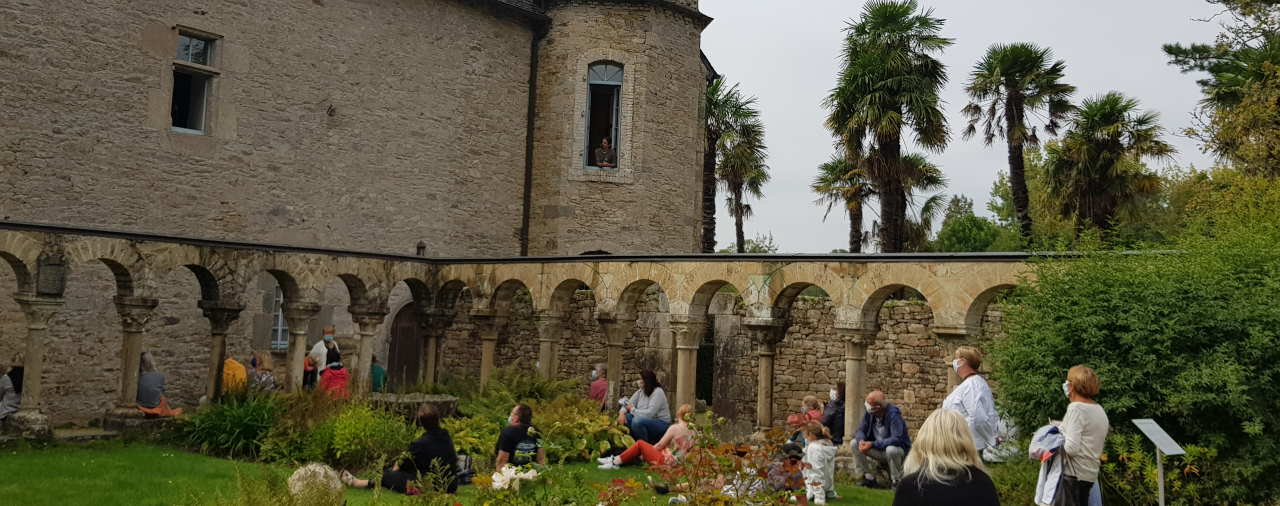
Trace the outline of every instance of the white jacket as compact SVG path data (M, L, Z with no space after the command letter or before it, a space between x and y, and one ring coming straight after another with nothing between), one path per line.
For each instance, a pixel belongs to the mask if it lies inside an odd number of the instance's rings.
M976 449L981 453L985 448L996 446L997 425L998 419L990 387L982 376L973 373L957 386L944 400L942 408L956 411L963 415L970 429Z
M808 443L805 447L802 462L810 465L802 471L807 485L818 483L822 490L827 491L834 490L835 486L834 474L835 470L835 459L837 448L829 440L816 440Z

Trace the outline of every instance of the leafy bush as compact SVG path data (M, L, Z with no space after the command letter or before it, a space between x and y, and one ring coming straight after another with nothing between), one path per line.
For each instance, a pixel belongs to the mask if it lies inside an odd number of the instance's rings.
M262 456L264 460L297 464L314 461L329 461L332 455L333 427L332 421L347 403L341 400L336 400L318 389L314 391L289 394L280 397L282 406L277 416L276 422L265 436L262 446Z
M1025 454L1016 455L1010 461L1002 463L988 464L988 471L998 493L1001 505L1008 506L1036 506L1033 501L1041 463L1025 458ZM1019 448L1027 448L1024 443Z
M1228 179L1227 188L1190 206L1197 215L1176 252L1139 254L1099 253L1072 260L1038 262L1032 267L1036 283L1019 288L1005 317L1007 338L995 341L991 350L1003 409L1026 431L1064 413L1067 402L1059 388L1068 368L1081 362L1094 368L1103 381L1100 403L1106 408L1115 434L1135 433L1131 418L1154 418L1180 443L1207 448L1202 457L1217 453L1212 465L1199 470L1198 480L1214 491L1214 502L1260 502L1280 495L1280 440L1274 437L1280 421L1280 313L1275 307L1280 288L1280 185L1265 180Z
M1157 485L1158 477L1152 445L1140 434L1114 435L1107 438L1108 449L1103 467L1103 486L1107 497L1113 501L1118 500L1133 506L1157 504ZM1169 505L1183 505L1220 504L1217 494L1208 480L1203 479L1204 471L1213 469L1216 451L1193 445L1184 445L1185 456L1164 456L1165 485Z
M487 418L479 417L455 417L441 420L442 427L450 433L457 453L470 455L479 460L487 460L492 457L499 433L504 424Z
M617 424L613 416L600 412L598 403L579 397L563 397L556 400L534 404L535 425L541 434L548 461L562 463L568 460L590 460L611 448L617 447L626 448L634 443L626 428Z
M275 397L268 395L254 396L228 397L221 402L198 412L180 424L179 430L187 443L196 447L202 452L235 457L256 457L259 453L262 439L272 427L280 405Z
M418 438L422 433L421 429L409 425L400 416L382 411L361 403L353 403L347 405L333 422L332 454L335 464L346 467L363 467L380 460L390 462L403 453L410 442Z
M509 506L531 506L581 504L597 504L597 491L586 483L585 473L581 470L572 470L561 467L538 467L539 476L533 480L525 483L517 490L508 489L496 490L492 487L492 481L489 475L481 475L476 478L474 483L477 493L474 500L475 504L499 504Z

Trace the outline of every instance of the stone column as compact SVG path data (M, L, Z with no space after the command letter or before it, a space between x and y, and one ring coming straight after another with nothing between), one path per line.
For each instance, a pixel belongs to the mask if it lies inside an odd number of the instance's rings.
M198 305L202 310L205 317L209 319L211 326L211 348L209 362L209 375L206 387L206 398L211 401L218 397L222 392L222 385L223 367L226 356L226 335L231 323L237 320L244 306L239 304L225 303L215 300L200 300Z
M24 371L24 382L20 410L12 416L12 421L25 433L37 435L47 434L50 430L47 416L40 411L43 403L42 386L42 374L48 338L48 324L51 319L63 305L63 300L59 298L19 295L14 298L19 304L27 321L27 335L23 365Z
M557 375L558 356L558 346L565 327L565 316L559 313L551 312L544 312L536 315L534 319L537 327L539 346L539 375L545 379L552 379Z
M617 401L623 376L622 352L630 335L632 334L636 320L635 316L626 316L620 317L608 315L602 315L599 319L607 338L607 345L606 376L609 381L608 392L606 398L606 406L615 406Z
M115 303L122 322L123 334L123 344L121 352L121 392L117 404L119 414L141 415L136 409L140 360L143 337L146 329L146 325L158 304L157 299L142 297L132 297L116 296Z
M320 312L321 306L314 302L293 302L289 301L283 305L284 315L287 321L290 338L287 358L288 366L288 391L295 392L301 390L304 367L304 360L307 353L307 333L311 320ZM325 364L318 364L317 368L323 368Z
M482 390L486 387L494 366L498 336L505 326L507 322L505 315L500 316L490 309L473 310L470 316L478 331L482 346L481 351L480 386Z
M378 327L383 323L389 311L384 307L352 309L352 318L357 327L357 333L359 337L357 365L353 372L355 380L353 386L355 391L359 393L368 393L371 389L372 356Z
M676 393L674 407L686 404L696 406L697 353L706 323L702 318L691 315L676 315L672 314L669 321L677 353L677 370Z
M863 404L866 394L866 374L865 355L867 343L871 340L872 331L857 329L841 329L836 329L845 344L845 414L844 427L846 444L851 444L853 435L865 411Z
M756 346L758 362L757 409L757 429L762 432L772 427L773 411L774 361L776 344L780 342L786 331L786 320L778 318L743 318L743 324L748 330Z
M439 358L443 345L445 334L452 321L451 315L442 309L423 310L422 315L425 329L424 338L422 381L428 384L435 384L438 377L438 366Z

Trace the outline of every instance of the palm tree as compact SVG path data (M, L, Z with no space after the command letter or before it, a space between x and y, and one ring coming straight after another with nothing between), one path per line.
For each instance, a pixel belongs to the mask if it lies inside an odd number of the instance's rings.
M814 202L819 205L825 205L824 222L836 205L843 206L850 220L849 253L861 253L862 246L869 237L862 231L863 217L863 203L874 194L874 190L863 169L850 164L847 157L834 154L829 161L820 165L818 174L811 184L811 190L820 196Z
M1120 205L1142 194L1155 190L1159 184L1159 177L1147 171L1137 162L1144 158L1167 159L1175 152L1174 148L1162 139L1163 128L1158 124L1158 113L1139 111L1138 101L1115 92L1085 100L1074 114L1071 128L1059 143L1054 143L1046 147L1049 190L1060 197L1062 204L1060 211L1064 217L1075 217L1078 233L1086 224L1108 231Z
M722 135L747 121L756 118L758 114L754 107L756 97L743 97L737 85L727 86L724 80L721 76L715 80L707 87L704 104L704 121L706 146L703 159L702 234L702 253L711 253L715 251L715 223L717 179L716 169L717 163L717 153Z
M1015 211L1023 240L1028 242L1032 233L1032 221L1024 165L1023 148L1025 144L1035 145L1039 142L1036 127L1027 125L1027 113L1042 114L1045 131L1056 136L1060 123L1071 111L1070 97L1075 91L1075 87L1062 82L1066 64L1061 60L1054 61L1051 50L1029 43L993 44L982 60L976 64L965 89L972 101L961 111L968 117L968 126L963 135L967 139L976 134L978 122L983 123L983 136L986 144L991 145L998 134L1007 141L1010 182Z
M717 171L717 177L728 193L726 200L728 210L734 218L738 253L745 253L745 242L743 222L752 215L752 208L746 201L747 197L761 198L763 186L770 178L765 160L767 156L764 141L764 127L757 117L747 121L724 133L721 138L720 161Z
M919 11L916 0L873 0L866 4L858 22L848 25L837 84L824 103L830 110L826 124L840 143L851 161L863 161L867 175L877 188L881 220L879 233L883 252L898 252L904 249L906 237L907 186L901 146L903 129L911 129L917 145L935 151L945 146L949 133L938 96L947 79L945 66L934 56L953 42L939 35L943 20L932 17L932 11Z

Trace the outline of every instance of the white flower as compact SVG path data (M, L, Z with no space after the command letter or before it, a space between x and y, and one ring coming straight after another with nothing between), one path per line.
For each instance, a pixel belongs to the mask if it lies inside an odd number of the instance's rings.
M526 481L535 479L538 475L537 470L531 469L521 472L517 467L507 464L501 469L494 472L492 476L493 488L496 490L502 490L506 489L519 490L521 481Z

